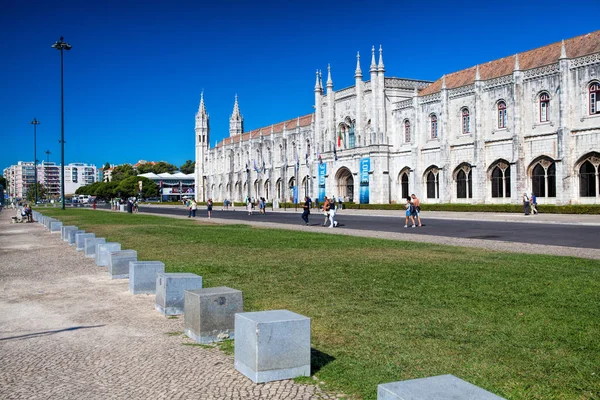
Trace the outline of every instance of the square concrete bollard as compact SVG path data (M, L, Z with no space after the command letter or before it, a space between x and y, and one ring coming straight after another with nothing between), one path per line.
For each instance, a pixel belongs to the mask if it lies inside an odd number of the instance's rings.
M156 289L157 273L164 273L165 269L164 263L157 261L129 261L129 289L131 294L152 294L156 293Z
M210 343L234 338L235 328L234 324L235 318L235 313L243 313L243 303L242 292L238 290L225 287L215 287L203 289L186 290L184 294L184 331L187 336L200 343Z
M503 400L503 398L456 377L449 374L437 376L410 380L387 383L378 385L378 400L403 400L407 399L420 400L430 399L443 400L451 400L455 399L468 400Z
M112 279L125 279L129 277L129 261L137 261L137 251L133 250L120 250L118 251L110 252L108 256L108 272Z
M46 229L50 230L50 226L51 222L56 221L55 219L51 218L46 218L45 221L45 225Z
M301 376L310 376L310 318L285 310L267 311L242 313L235 314L235 344L234 361L236 370L257 383L288 379Z
M89 238L94 238L96 234L92 233L81 233L75 235L75 242L76 250L79 251L83 251L85 248L85 240Z
M104 242L106 243L96 245L96 251L95 260L97 266L103 266L107 267L109 262L108 258L110 252L117 251L121 250L121 246L120 243L114 242Z
M67 233L69 234L68 241L68 242L70 246L74 246L76 237L77 234L86 233L85 230L71 230Z
M61 232L61 230L63 223L59 221L52 221L50 225L50 232L53 233L57 233Z
M184 291L198 289L202 288L202 277L192 273L157 273L156 280L156 294L155 309L165 315L177 315L184 314Z
M95 258L96 252L96 247L98 244L102 244L106 243L106 239L104 238L91 238L89 239L85 239L84 243L85 249L84 248L85 257L90 258Z
M77 230L79 229L75 226L65 226L63 225L61 229L62 239L64 241L68 242L69 236L69 231L73 230Z

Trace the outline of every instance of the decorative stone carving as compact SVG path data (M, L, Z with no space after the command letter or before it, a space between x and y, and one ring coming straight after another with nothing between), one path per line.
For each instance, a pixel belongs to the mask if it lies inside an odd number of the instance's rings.
M600 53L595 53L597 54L594 54L578 58L571 60L569 64L571 69L574 69L582 67L593 64L600 63Z
M559 73L559 64L551 64L542 67L528 70L524 71L524 79L527 80L533 79L544 76L548 76L553 75Z
M513 76L511 75L508 75L504 76L485 81L484 86L484 90L487 91L495 88L504 86L509 85L513 83Z
M473 84L471 85L467 85L456 88L449 90L448 94L449 98L456 98L473 94L475 90L475 85Z

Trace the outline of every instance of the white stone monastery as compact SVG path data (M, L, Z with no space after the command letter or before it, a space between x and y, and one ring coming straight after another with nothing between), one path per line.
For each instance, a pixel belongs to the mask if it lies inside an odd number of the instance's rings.
M600 204L600 31L591 33L445 75L435 82L386 77L381 46L377 63L373 47L368 80L364 81L358 54L354 86L335 91L329 67L324 91L321 73L316 74L314 113L246 132L236 96L230 123L230 136L211 149L209 145L209 119L202 96L196 119L196 197L200 202L208 199L242 201L247 197L281 201L302 200L305 195L321 201L324 196L342 196L346 202L379 204L400 203L413 192L425 203L520 203L524 193L535 193L540 204Z

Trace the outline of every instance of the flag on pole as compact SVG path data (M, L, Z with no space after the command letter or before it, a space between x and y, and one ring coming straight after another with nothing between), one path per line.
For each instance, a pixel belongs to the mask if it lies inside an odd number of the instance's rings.
M336 148L334 147L333 151L334 155L334 161L337 161L338 159Z
M342 131L340 130L338 131L337 146L340 147L341 147L342 139Z
M253 160L253 167L254 169L257 173L260 172L258 168L255 160Z
M323 162L321 154L319 153L317 157L318 159L319 164L322 164Z
M307 153L305 153L305 165L308 166L309 158L309 154Z
M266 166L264 161L263 160L262 168L262 172L265 173L266 171Z

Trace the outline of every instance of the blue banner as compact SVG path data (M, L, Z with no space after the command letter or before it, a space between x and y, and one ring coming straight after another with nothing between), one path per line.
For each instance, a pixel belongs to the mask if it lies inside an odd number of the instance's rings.
M360 163L360 195L359 200L361 204L369 204L369 180L370 162L370 158L361 158Z
M293 189L293 203L296 204L298 203L298 186L294 186Z
M319 163L318 176L318 199L320 203L324 202L324 198L326 195L325 185L326 179L325 177L327 169L325 163L321 163L320 165Z

